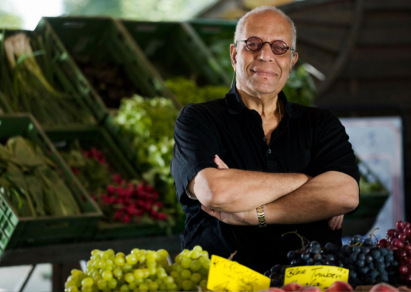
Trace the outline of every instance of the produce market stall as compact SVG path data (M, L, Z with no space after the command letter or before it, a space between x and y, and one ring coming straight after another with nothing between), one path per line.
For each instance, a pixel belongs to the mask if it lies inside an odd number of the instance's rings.
M110 279L117 279L112 285L119 288L118 283L122 286L151 285L157 277L163 279L157 282L158 290L194 291L196 284L211 291L307 291L355 291L410 291L410 272L407 267L407 259L410 255L410 222L397 222L396 226L387 231L387 239L377 240L371 237L353 236L349 243L339 247L329 243L322 245L315 241L308 242L302 239L302 247L287 254L288 264L275 264L263 274L259 274L231 260L210 255L199 247L184 251L180 250L177 237L152 237L115 241L107 241L89 242L14 249L5 252L1 261L0 266L23 264L36 264L46 261L54 263L54 270L59 282L55 289L60 290L63 284L67 287L75 286L81 288L103 285L110 285ZM103 264L112 265L112 274L106 273L107 269L101 268ZM155 269L150 273L150 257L155 258ZM72 263L81 260L87 260L86 266L81 267ZM160 254L170 255L171 262L165 263ZM144 254L146 258L135 261ZM223 289L220 282L225 280ZM190 277L198 272L196 278ZM245 282L241 279L253 279ZM108 280L99 282L102 278ZM143 286L137 286L143 291ZM309 279L303 275L310 275Z
M10 114L0 114L1 144L21 145L19 136L30 138L34 148L42 148L45 161L50 164L57 163L59 169L47 180L37 172L30 176L10 176L11 170L1 172L10 185L6 190L2 182L0 217L0 261L2 266L50 262L55 267L63 267L83 257L82 252L99 242L123 240L126 247L128 237L138 244L138 239L159 235L165 247L179 244L171 230L176 223L162 212L162 199L154 188L142 182L141 173L130 161L130 157L134 157L134 151L118 147L119 140L111 131L115 125L108 126L107 117L111 116L100 98L49 26L40 24L36 32L18 31L3 31L0 38L2 66L0 70L1 84L2 111ZM55 211L50 214L50 207L45 204L45 210L39 203L43 201L40 196L48 195L47 200L58 206L62 204L68 210L68 191L72 191L83 213L66 216ZM62 290L68 270L58 269L53 272L54 291ZM19 146L15 146L23 162L32 167L30 152ZM71 244L80 243L91 243L81 251L81 245L75 245L79 253L66 254L64 250ZM48 184L47 193L43 195L35 182L43 178ZM119 208L121 195L126 195L130 203L123 201L124 208ZM63 188L62 182L55 182L59 174L68 187ZM57 255L63 252L67 257L67 262ZM34 197L26 200L27 192ZM39 213L28 214L29 209ZM32 111L32 115L19 114ZM22 83L15 88L16 81ZM20 261L17 254L23 254ZM170 251L177 250L171 246ZM54 190L50 185L55 183ZM57 245L53 251L53 244ZM107 195L102 195L105 190Z
M3 143L16 134L28 135L41 145L45 156L57 163L69 190L73 189L83 214L61 218L55 214L44 216L18 216L19 207L1 197L0 212L0 266L31 265L47 262L53 264L53 290L59 291L69 281L70 269L81 260L103 256L104 251L111 249L127 256L135 248L150 250L166 249L176 263L180 251L179 234L184 219L179 209L169 172L170 153L173 145L172 134L173 122L180 107L190 102L220 97L226 92L231 79L229 63L222 69L218 60L221 48L209 51L218 36L229 36L234 24L198 22L176 23L154 23L119 20L108 18L43 18L34 32L23 32L29 39L33 50L13 57L21 74L15 74L4 45L8 36L17 35L22 31L6 31L0 39L0 79L0 105L3 112L12 113L30 112L33 116L23 117L24 122L10 122L7 115L0 115L0 135ZM301 249L290 254L288 265L279 266L275 263L270 271L266 272L265 279L271 286L282 287L286 267L308 266L312 264L333 265L350 269L352 286L375 285L380 282L387 282L397 286L407 282L410 274L407 261L410 257L407 226L389 232L390 244L357 237L348 247L340 248L320 246L312 242L304 242ZM293 71L292 81L287 88L289 96L305 96L303 103L310 104L313 100L313 91L306 71L302 68ZM206 269L198 280L183 284L178 274L166 274L171 288L194 288L210 270ZM122 76L123 84L110 84L113 72ZM368 257L368 270L363 270L366 260L356 263L360 253ZM114 98L115 105L109 98L112 87L122 94ZM11 85L17 76L23 90L18 91ZM70 106L72 115L68 117L58 111ZM381 253L381 248L391 257L383 257L372 254L377 250ZM44 113L41 109L45 105L57 104L56 109L50 108ZM128 267L117 278L125 280ZM83 273L77 272L76 277L93 277ZM37 67L36 71L30 71L29 61ZM185 66L175 65L181 58ZM130 265L137 269L136 263L130 259ZM102 60L106 60L109 65L102 67ZM378 259L385 264L377 267ZM391 252L395 246L400 252ZM182 95L192 91L192 96ZM101 80L98 72L105 76Z

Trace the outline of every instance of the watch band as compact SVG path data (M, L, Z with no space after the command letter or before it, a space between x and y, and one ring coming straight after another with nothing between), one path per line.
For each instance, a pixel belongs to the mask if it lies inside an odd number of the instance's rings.
M261 228L262 228L266 227L266 223L264 209L264 205L262 205L256 208L258 222L258 226Z

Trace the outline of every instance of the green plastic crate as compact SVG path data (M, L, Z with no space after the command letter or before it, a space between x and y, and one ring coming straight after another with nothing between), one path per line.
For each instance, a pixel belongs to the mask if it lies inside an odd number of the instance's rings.
M14 214L9 207L7 202L6 202L2 196L0 196L0 256L6 248L10 238L11 238L14 231L15 227L18 223L18 219L17 218Z
M147 57L157 69L165 80L177 76L184 76L195 80L198 85L223 85L230 84L231 78L227 77L224 71L210 52L207 47L191 26L187 23L183 22L158 22L140 21L122 20L121 22Z
M20 217L4 196L0 196L0 253L6 249L72 242L79 242L92 239L96 231L98 222L102 215L101 211L95 203L89 196L62 159L36 120L30 114L16 114L14 115L0 115L0 140L3 144L8 138L18 135L31 140L41 147L46 154L57 164L61 171L62 176L77 202L82 212L80 215L64 216Z
M212 46L213 42L217 41L221 39L226 39L233 43L234 39L234 35L237 22L236 20L227 20L205 19L195 19L188 21L188 24L193 27L193 28L199 36L204 42L208 46Z
M79 68L86 64L91 66L104 63L111 67L119 69L119 73L124 73L123 80L125 84L130 84L134 88L133 92L147 97L162 96L171 97L169 92L159 74L151 64L140 49L132 39L124 28L118 21L108 17L46 17L41 20L40 26L46 26L54 31L55 35L59 39L76 63ZM108 101L101 98L102 95L98 96L99 88L89 80L88 81L94 89L95 100L102 100L107 107L117 107L115 106L108 106ZM95 109L99 120L103 120L107 112L101 105ZM84 76L84 68L82 70Z
M30 44L36 57L35 58L44 75L53 88L59 92L65 93L61 100L63 109L69 104L74 104L76 108L76 115L83 114L82 122L76 121L62 121L58 123L50 121L47 118L43 119L34 112L30 112L42 126L51 127L93 125L98 124L91 109L92 106L90 100L90 86L83 79L79 70L75 71L76 68L74 63L61 44L56 38L52 31L44 28L34 31L12 30L0 31L0 36L5 39L19 33L23 33L30 38ZM27 111L19 108L19 106L13 106L10 95L6 87L0 95L0 105L4 113L14 113L25 112ZM4 66L0 72L3 72L7 65L5 52L1 46L0 51L0 56L3 62L0 66ZM7 76L2 76L3 80ZM48 68L48 70L43 69Z
M73 140L78 140L81 147L88 150L92 147L95 147L102 151L109 164L114 170L122 175L122 177L130 180L135 179L139 179L138 173L130 162L128 157L124 155L116 145L106 130L101 127L91 127L88 129L68 129L57 131L45 131L48 137L58 151L64 151ZM170 228L163 227L155 225L141 224L129 223L131 224L117 223L107 223L101 220L98 224L96 232L92 239L97 240L107 240L125 238L131 238L154 235L164 235L170 233Z
M90 89L83 94L90 94L90 106L94 113L99 125L107 130L112 139L123 154L130 161L135 162L134 167L138 168L135 151L131 146L129 142L122 138L117 127L112 121L111 110L104 103L98 93L89 80L87 80L78 65L83 62L100 62L107 61L123 69L133 84L136 93L141 94L146 97L162 96L170 98L178 108L178 103L166 86L160 75L152 65L124 27L119 21L105 17L100 18L92 17L44 17L35 30L46 30L51 32L64 49L74 65L67 69L68 74L72 74L71 79L79 79L77 84L85 84L85 88Z
M188 21L188 23L194 30L198 34L201 39L206 45L214 57L223 69L226 75L232 78L234 73L231 63L230 54L230 46L234 41L234 35L237 22L236 20L225 20L196 19Z

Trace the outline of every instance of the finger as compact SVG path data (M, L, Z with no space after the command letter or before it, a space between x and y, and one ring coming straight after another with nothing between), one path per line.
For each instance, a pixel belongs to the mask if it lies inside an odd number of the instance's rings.
M336 216L331 218L328 222L329 226L332 230L337 230L343 227L342 226L344 216L342 215L338 216Z
M344 216L345 215L340 215L342 216L339 216L338 224L336 229L341 229L342 227Z
M217 155L215 155L214 160L214 161L219 169L223 169L224 168L224 164L220 157Z
M214 161L219 169L228 169L228 167L220 157L216 154L214 160Z
M341 216L338 216L334 218L334 230L340 229L341 227L342 220Z
M334 217L328 220L328 225L332 231L333 230L334 230Z
M328 224L331 230L336 230L336 229L338 225L337 221L337 217L331 217L333 218L329 219Z
M338 228L340 224L340 216L339 216L335 218L334 223L334 229L338 229Z

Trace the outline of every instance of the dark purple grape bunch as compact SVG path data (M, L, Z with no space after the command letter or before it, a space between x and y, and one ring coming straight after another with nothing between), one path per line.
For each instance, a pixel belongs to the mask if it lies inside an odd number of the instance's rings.
M398 275L397 271L399 264L392 249L385 247L380 247L377 241L369 237L364 238L360 235L355 235L349 240L349 244L345 244L341 246L331 242L328 242L322 246L318 241L311 241L299 249L288 251L287 256L288 264L284 265L276 264L269 270L265 272L266 276L270 277L272 287L281 287L283 283L285 271L286 267L321 265L325 265L341 267L349 269L349 283L354 287L361 285L373 285L381 282L390 283L397 283Z
M355 235L350 240L349 244L341 246L339 254L339 258L343 267L349 269L349 283L354 287L358 285L374 285L381 282L390 283L395 283L397 278L396 272L398 265L393 252L387 248L378 246L378 242L369 237L364 238L360 235Z

